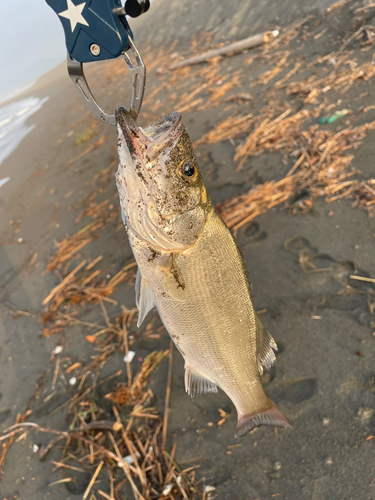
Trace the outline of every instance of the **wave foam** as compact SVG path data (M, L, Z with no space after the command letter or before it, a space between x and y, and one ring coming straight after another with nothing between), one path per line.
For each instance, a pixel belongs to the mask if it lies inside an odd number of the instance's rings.
M32 115L41 108L44 103L48 100L48 97L42 99L34 97L29 97L16 102L12 103L0 108L0 165L18 146L24 138L36 125L31 125L27 126L25 122Z

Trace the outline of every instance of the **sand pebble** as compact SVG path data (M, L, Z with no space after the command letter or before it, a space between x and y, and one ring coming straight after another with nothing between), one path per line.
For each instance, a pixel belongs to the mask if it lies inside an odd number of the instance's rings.
M129 362L129 364L133 360L136 353L133 351L128 351L128 353L124 358L124 362Z
M365 422L371 418L374 412L374 410L370 408L360 408L357 415L359 419L363 422Z
M215 487L210 485L208 485L204 487L204 493L207 493L215 491Z
M132 455L129 455L122 458L122 460L128 464L131 465L134 463L134 459ZM134 456L138 459L140 458L140 455L137 451ZM117 464L119 465L117 466L122 467L122 464L120 463Z

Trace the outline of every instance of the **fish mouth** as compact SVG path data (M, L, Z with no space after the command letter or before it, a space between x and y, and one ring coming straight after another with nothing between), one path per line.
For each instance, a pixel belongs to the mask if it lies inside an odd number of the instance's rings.
M146 153L149 158L155 157L166 147L180 137L184 129L180 113L173 112L159 119L153 124L144 129L137 126L129 111L122 107L120 107L116 110L115 115L119 131L123 134L124 141L132 157L137 158L143 157Z

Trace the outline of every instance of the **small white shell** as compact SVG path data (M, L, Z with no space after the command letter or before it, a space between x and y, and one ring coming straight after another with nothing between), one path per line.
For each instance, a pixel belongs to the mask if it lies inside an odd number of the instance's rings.
M128 353L124 358L124 362L129 362L129 364L133 360L136 353L133 351L128 351Z
M162 493L164 495L168 495L171 491L173 487L173 485L171 484L167 484L163 490Z

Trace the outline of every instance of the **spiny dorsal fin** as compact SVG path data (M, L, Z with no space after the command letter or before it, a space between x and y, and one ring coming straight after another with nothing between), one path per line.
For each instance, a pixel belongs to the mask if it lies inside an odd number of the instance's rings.
M186 300L186 286L180 269L173 254L171 254L166 258L164 257L158 258L155 270L155 274L161 286L162 291L165 292L176 300L182 302Z
M156 305L154 295L152 291L148 285L146 281L142 276L139 268L138 267L136 278L135 288L136 294L136 304L139 311L138 318L137 326L139 327L150 310Z
M276 342L266 329L260 320L256 313L255 315L257 328L258 355L258 369L261 375L263 372L263 368L270 369L275 362L276 358L274 351L278 350Z
M218 392L217 385L207 379L194 370L194 369L187 364L185 364L185 389L188 394L194 399L201 394L211 392Z

